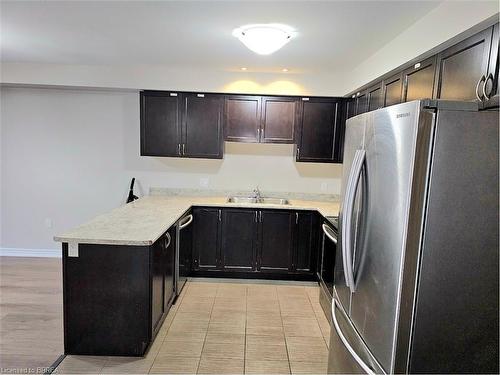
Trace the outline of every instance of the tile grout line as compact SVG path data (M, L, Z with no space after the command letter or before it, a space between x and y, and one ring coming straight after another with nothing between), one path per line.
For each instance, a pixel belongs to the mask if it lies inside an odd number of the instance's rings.
M200 369L201 361L203 355L203 351L205 346L208 334L208 332L210 325L212 315L217 296L219 285L217 285L215 292L215 296L214 296L212 305L210 311L208 325L206 329L205 335L200 356L197 367L196 374L198 374Z
M314 315L320 330L323 340L324 341L327 348L328 349L329 349L327 341L323 332L321 328L321 325L319 321L318 316L315 309L314 310L313 304L310 296L307 292L309 303L310 301L311 307L313 310ZM327 320L330 324L329 319L327 319Z
M276 293L278 301L278 305L280 313L281 322L282 326L284 339L285 343L286 353L287 351L287 357L288 363L289 373L292 374L291 366L290 357L288 349L288 344L283 321L283 317L281 309L281 302L279 297L278 288L276 288Z
M178 312L188 288L189 288L189 284L186 283L182 291L181 290L181 295L179 295L178 303L179 303L177 307L173 312L173 314L172 319L160 344L160 349L159 347L158 351L153 359L151 366L148 371L148 373L150 373L152 368L153 367L158 356L162 345L163 345L170 330L172 324ZM168 317L168 313L165 319L166 320ZM161 324L165 324L165 321Z

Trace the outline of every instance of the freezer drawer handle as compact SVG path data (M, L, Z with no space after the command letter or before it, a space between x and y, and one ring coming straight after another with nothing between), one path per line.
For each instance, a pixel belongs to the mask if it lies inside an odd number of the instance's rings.
M322 224L322 229L325 235L335 244L337 244L337 239L330 233L330 229L329 228L326 224Z
M193 219L193 215L191 214L187 216L187 220L183 223L180 225L179 229L181 230L188 226L192 223Z
M342 241L341 245L342 249L344 272L347 285L353 293L355 288L351 249L352 245L350 229L352 228L352 215L354 208L356 193L365 159L365 150L356 150L346 188L345 207L343 211L342 230Z
M332 301L332 320L334 324L335 330L345 347L349 352L361 368L369 375L375 375L375 372L362 360L349 343L342 332L338 323L335 312L336 308L336 303L335 297Z

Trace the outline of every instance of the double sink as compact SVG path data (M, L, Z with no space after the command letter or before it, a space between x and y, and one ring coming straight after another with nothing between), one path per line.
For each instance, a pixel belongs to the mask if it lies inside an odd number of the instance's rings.
M287 199L282 198L262 197L257 197L237 196L230 196L227 200L228 203L235 203L264 204L285 205L289 204L289 200Z

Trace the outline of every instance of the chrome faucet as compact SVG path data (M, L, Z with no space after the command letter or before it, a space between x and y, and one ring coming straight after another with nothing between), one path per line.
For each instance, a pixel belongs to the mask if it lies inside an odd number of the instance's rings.
M253 190L254 198L257 200L261 200L262 198L262 196L259 188L258 186Z

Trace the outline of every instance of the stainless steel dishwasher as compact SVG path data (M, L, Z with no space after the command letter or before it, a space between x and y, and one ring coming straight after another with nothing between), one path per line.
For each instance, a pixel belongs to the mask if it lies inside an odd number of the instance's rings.
M193 242L192 230L193 216L191 212L189 212L179 220L177 226L177 236L176 267L176 295L179 296L184 286L191 271L192 257L192 240Z
M338 234L337 227L337 217L332 217L330 218L326 218L322 225L322 239L320 265L318 273L320 288L320 298L319 296L320 303L326 316L329 321L331 320L331 307L333 291L334 270L335 266L335 259L337 248L337 238Z

